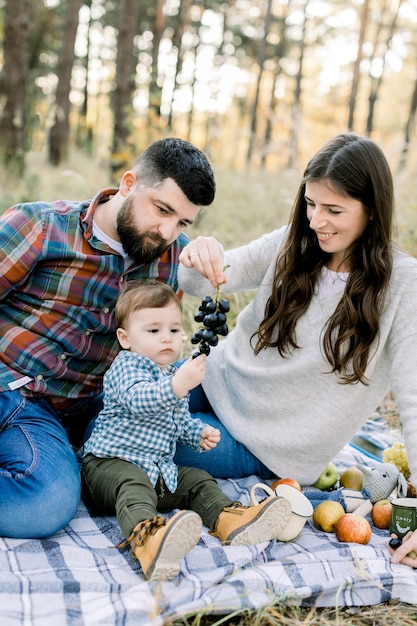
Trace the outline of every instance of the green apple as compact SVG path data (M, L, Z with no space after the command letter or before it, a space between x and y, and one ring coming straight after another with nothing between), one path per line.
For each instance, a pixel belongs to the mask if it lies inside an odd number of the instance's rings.
M321 490L325 491L331 488L335 485L338 480L339 476L338 470L336 466L333 462L330 462L313 485L315 487Z

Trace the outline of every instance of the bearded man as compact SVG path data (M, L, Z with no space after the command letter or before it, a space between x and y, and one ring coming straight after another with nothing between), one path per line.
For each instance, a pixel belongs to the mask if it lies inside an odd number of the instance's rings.
M29 202L10 207L0 219L0 536L27 538L49 537L63 528L75 515L80 499L80 473L75 448L82 443L85 429L101 408L102 378L119 350L115 332L114 307L118 296L124 285L132 281L152 279L163 281L178 292L177 275L179 254L188 242L184 230L193 223L202 207L212 204L215 193L215 182L211 165L204 154L188 142L175 138L168 138L154 143L143 152L131 169L122 175L119 189L103 189L90 201Z

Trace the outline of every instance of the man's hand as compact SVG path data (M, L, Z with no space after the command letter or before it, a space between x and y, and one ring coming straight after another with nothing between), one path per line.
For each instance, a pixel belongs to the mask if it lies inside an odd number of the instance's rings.
M191 357L185 361L174 375L172 379L172 385L174 392L179 399L185 397L190 390L198 386L203 380L205 372L206 360L206 354L202 354L194 359Z
M204 237L200 236L188 244L182 251L179 257L180 262L187 268L194 268L199 271L202 275L210 281L211 285L215 288L220 284L223 284L227 281L224 273L224 250L220 243L213 237Z
M221 438L219 430L207 425L203 430L200 438L199 445L202 449L208 451L216 447L219 442Z

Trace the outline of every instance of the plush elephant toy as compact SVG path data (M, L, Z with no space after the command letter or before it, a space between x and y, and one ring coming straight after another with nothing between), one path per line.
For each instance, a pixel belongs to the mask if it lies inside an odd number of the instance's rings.
M363 473L364 477L360 499L357 497L357 493L348 493L344 490L345 500L350 503L349 512L364 516L371 512L373 504L379 500L388 498L396 488L399 497L407 496L407 481L403 475L394 464L388 463L379 463L373 467L357 464L357 466Z

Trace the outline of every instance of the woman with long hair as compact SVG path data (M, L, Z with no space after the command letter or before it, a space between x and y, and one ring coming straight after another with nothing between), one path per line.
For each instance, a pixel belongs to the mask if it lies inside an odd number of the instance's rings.
M225 293L254 289L254 298L238 316L234 330L212 350L207 360L206 375L201 387L192 393L190 410L223 432L221 442L212 455L197 455L179 446L177 453L177 463L202 466L217 477L237 477L253 474L261 476L291 476L303 485L312 485L326 466L360 428L390 390L394 393L403 426L412 474L411 483L417 486L417 260L394 245L392 239L394 196L392 175L385 155L371 139L348 133L336 136L323 146L307 165L294 204L289 224L248 244L227 252L212 238L196 238L182 251L179 277L180 287L188 293L201 297L212 291L212 286L220 282Z

